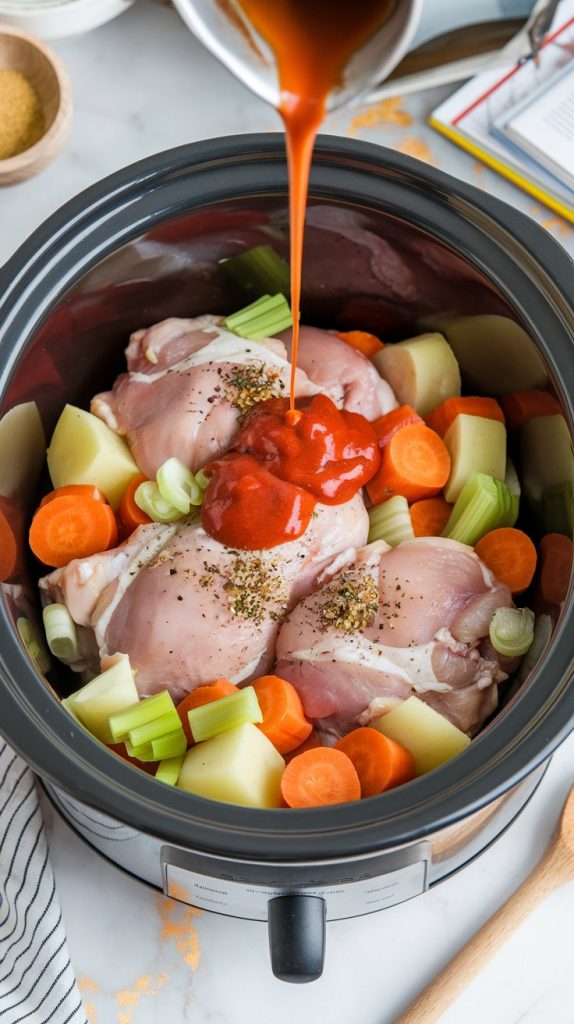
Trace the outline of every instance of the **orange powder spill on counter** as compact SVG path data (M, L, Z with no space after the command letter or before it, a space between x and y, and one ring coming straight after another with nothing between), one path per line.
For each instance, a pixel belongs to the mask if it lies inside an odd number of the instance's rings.
M175 901L179 899L184 900L188 897L184 890L179 891L177 887L171 891L175 899L169 899L162 896L157 896L157 908L161 923L161 939L165 942L174 942L177 950L185 964L195 972L199 964L201 955L198 932L193 923L194 918L201 915L201 911L196 908Z
M161 990L170 978L169 974L163 973L155 981L149 976L144 976L137 978L133 989L126 989L119 992L116 996L118 1003L122 1009L118 1010L117 1019L118 1024L133 1024L136 1010L142 998L147 997L157 996Z
M394 147L397 151L416 158L422 161L432 164L438 163L425 142L413 136L408 136L398 145Z
M413 119L409 112L403 108L404 98L400 96L385 99L352 118L349 127L349 133L354 134L362 129L375 128L386 129L390 127L406 127L412 125Z

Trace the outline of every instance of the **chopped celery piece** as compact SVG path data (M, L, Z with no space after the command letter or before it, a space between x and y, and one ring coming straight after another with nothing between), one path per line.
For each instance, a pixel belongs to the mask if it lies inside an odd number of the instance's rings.
M19 617L16 622L16 626L21 639L30 657L34 662L38 670L43 673L48 672L51 666L49 657L43 644L40 632L33 621L24 617Z
M53 603L43 608L43 619L47 642L52 654L62 661L72 661L78 653L78 642L75 624L66 606L59 603Z
M139 699L128 655L119 655L114 664L67 698L68 706L90 732L104 743L109 744L115 742L109 724L110 717L132 707Z
M202 467L195 475L195 481L202 491L206 490L209 484L210 479L205 473L204 469Z
M475 472L470 476L457 499L442 535L446 537L469 545L474 546L484 534L497 527L506 507L506 486L486 474Z
M574 534L574 490L572 481L561 484L554 485L545 489L542 496L542 511L544 523L544 528L547 533L559 533L564 534L572 538Z
M516 677L517 683L522 684L545 652L551 639L553 631L553 624L551 616L546 614L541 614L535 619L533 641L529 649L523 659Z
M245 290L258 295L281 292L287 296L290 288L290 278L289 267L283 258L268 244L263 244L247 250L235 256L220 261L223 271Z
M178 780L183 762L185 758L185 752L179 755L162 760L159 764L155 774L156 779L168 785L175 786Z
M226 318L225 325L232 332L246 339L257 341L274 335L288 327L292 326L292 314L288 303L283 294L277 294L273 296L265 295L248 306Z
M514 608L503 607L497 608L491 620L489 630L490 641L495 650L500 654L507 657L521 656L527 652L532 644L534 637L534 614L529 608Z
M281 806L280 784L286 763L271 742L254 724L247 723L240 727L218 735L206 742L191 748L187 753L177 784L178 788L205 798L251 807L268 808L277 808Z
M145 481L140 484L137 489L134 496L135 501L138 507L144 512L155 522L172 522L178 519L182 518L182 512L171 504L161 493L157 484L152 481Z
M148 743L175 730L181 723L175 706L170 712L152 720L129 731L129 742L135 747Z
M499 480L495 480L500 504L500 515L497 523L497 527L502 527L515 525L509 521L512 519L514 508L511 494L505 484Z
M504 478L506 463L506 430L504 424L496 420L468 414L459 414L445 433L444 441L451 458L451 472L444 490L445 499L449 502L455 502L460 494L465 483L473 472L480 472L499 480Z
M263 717L255 690L251 685L234 693L193 709L187 713L192 736L196 742L207 740L221 733L237 728L246 723L262 723Z
M505 481L504 481L510 495L511 509L507 522L501 525L512 527L515 526L520 510L520 502L521 490L520 481L515 466L511 460L507 458Z
M143 762L149 762L159 760L154 756L151 742L134 747L126 738L125 743L126 752L129 756L137 759Z
M178 756L185 753L187 749L187 740L181 724L178 729L171 732L151 741L151 746L154 760L162 760Z
M183 464L179 459L173 457L164 462L158 470L156 476L157 483L161 496L172 506L184 515L188 515L192 506L198 506L202 504L203 498L203 492L190 469Z
M400 495L396 495L381 504L369 509L369 525L368 543L378 540L383 540L393 547L402 542L415 539L407 499Z
M109 722L113 742L120 742L125 740L131 731L160 717L170 713L175 707L169 691L165 690L157 694L146 698L130 706L120 713L111 715Z

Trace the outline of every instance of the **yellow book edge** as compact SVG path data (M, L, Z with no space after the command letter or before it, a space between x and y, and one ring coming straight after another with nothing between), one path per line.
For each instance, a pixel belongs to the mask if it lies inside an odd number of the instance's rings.
M505 164L486 150L467 139L463 134L431 116L428 120L429 125L460 147L471 154L560 215L574 225L574 210L550 195L531 181Z

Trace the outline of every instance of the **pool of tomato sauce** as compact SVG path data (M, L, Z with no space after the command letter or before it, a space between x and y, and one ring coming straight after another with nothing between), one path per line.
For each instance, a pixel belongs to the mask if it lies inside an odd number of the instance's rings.
M315 136L325 116L328 95L341 80L347 61L386 21L394 6L394 0L362 0L360 5L340 0L239 0L250 22L275 53L279 76L280 95L279 112L285 125L289 178L291 303L293 314L293 333L290 399L269 400L251 412L235 440L232 450L206 468L210 483L203 502L202 523L206 531L225 545L254 550L274 547L304 534L317 503L338 504L348 501L376 473L380 457L374 432L363 416L338 411L332 401L323 394L295 403L295 374L298 350L304 226L310 168Z

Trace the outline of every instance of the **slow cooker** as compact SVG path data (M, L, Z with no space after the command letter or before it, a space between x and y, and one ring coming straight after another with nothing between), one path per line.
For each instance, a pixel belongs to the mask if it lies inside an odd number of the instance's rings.
M56 699L79 685L62 667L40 674L15 628L18 617L37 618L36 567L26 553L23 527L19 576L3 586L0 607L0 731L38 774L59 811L88 844L122 868L176 899L217 913L268 922L273 969L278 978L307 981L321 974L326 920L372 913L415 896L449 876L488 846L519 813L536 788L551 753L572 727L574 706L571 592L556 618L551 642L528 677L501 687L499 711L460 757L408 785L360 802L314 810L262 811L203 800L158 783L108 751L72 720ZM119 372L129 332L165 317L230 311L240 303L223 272L221 259L264 241L288 252L287 179L283 138L277 134L212 140L168 151L116 173L69 202L32 235L0 272L0 413L12 415L0 432L0 492L14 503L15 514L29 520L43 485L43 441L38 442L38 411L47 437L65 401L83 404ZM570 430L574 429L574 278L570 258L548 234L515 210L427 165L373 145L322 136L317 143L311 179L304 274L303 321L332 327L369 329L392 341L434 327L444 331L457 355L468 387L494 394L528 387L550 387L560 402Z

